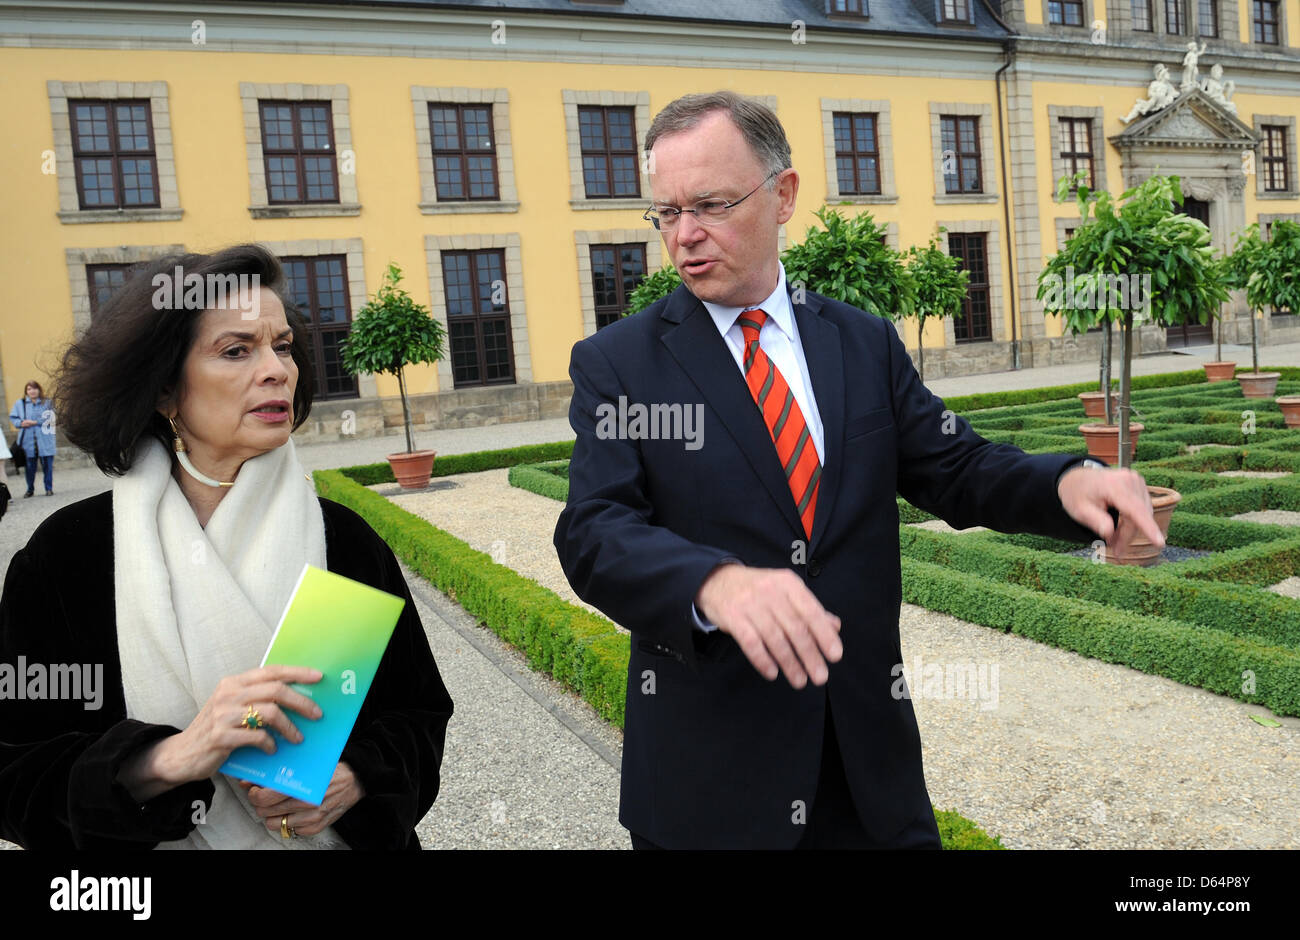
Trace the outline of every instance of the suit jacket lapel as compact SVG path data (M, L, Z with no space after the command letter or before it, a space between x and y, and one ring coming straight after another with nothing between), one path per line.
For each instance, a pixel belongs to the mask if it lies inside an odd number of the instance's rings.
M723 416L724 428L735 441L789 525L797 531L802 531L793 500L769 430L735 361L703 304L683 286L670 299L662 315L665 319L679 324L662 335L662 341L715 413Z

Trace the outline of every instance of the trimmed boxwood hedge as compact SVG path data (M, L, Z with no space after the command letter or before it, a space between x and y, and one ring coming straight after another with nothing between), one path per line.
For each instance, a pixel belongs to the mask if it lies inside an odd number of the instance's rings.
M563 502L568 500L568 460L563 460L536 464L521 465L510 468L508 475L508 484L531 492Z
M1300 651L1205 627L1190 630L1187 624L1166 618L1117 609L1107 604L1046 594L903 556L902 561L903 600L971 622L1010 632L1107 662L1116 663L1247 702L1265 705L1279 715L1300 715ZM1244 692L1243 674L1248 671L1254 675L1254 692Z
M1184 579L1174 574L1178 566L1158 566L1152 569L1096 563L1089 558L1034 551L980 537L981 533L962 535L901 526L900 535L901 552L906 557L1046 593L1092 601L1118 609L1159 616L1211 628L1300 651L1300 601L1244 585Z
M518 446L513 448L483 451L437 457L432 470L433 477L512 467L516 465L569 458L572 454L574 441L559 442ZM396 482L388 462L339 468L335 471L365 486Z

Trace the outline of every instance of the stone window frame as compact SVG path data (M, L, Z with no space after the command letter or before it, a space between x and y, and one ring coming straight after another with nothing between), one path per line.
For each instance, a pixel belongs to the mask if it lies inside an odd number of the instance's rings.
M1297 147L1297 119L1295 115L1285 115L1252 113L1252 128L1261 138L1261 148L1257 155L1255 171L1256 184L1255 197L1260 200L1285 200L1296 199L1300 194L1300 180ZM1287 159L1288 189L1284 191L1266 191L1262 160L1262 125L1278 125L1286 127L1285 142L1287 150Z
M185 253L184 244L165 245L124 245L80 248L72 247L64 249L70 290L74 335L79 336L88 328L91 322L90 292L86 274L86 266L92 264L126 264L131 265L150 261L170 255Z
M896 204L898 200L894 171L892 126L889 100L841 99L822 97L820 103L827 182L826 202L840 204ZM839 192L834 133L833 116L834 112L875 113L881 189L880 194L855 194L843 195Z
M1250 31L1246 40L1248 46L1265 49L1275 49L1281 52L1287 51L1289 45L1288 32L1288 9L1290 4L1285 0L1278 0L1278 18L1277 22L1278 38L1277 44L1257 43L1254 38L1254 11L1252 2L1247 8L1247 16L1250 27Z
M1260 229L1260 234L1261 238L1265 238L1264 232L1268 223L1284 220L1294 222L1300 225L1300 212L1293 213L1261 213L1257 215L1257 219Z
M992 105L951 102L931 102L929 104L934 186L933 200L936 205L955 204L991 204L999 201L996 179L996 174L990 172L990 168L997 165L994 142ZM966 194L945 192L940 116L980 117L980 144L982 192Z
M1062 251L1067 240L1066 233L1066 229L1072 227L1076 229L1085 224L1077 215L1065 217L1058 216L1054 218L1054 224L1055 226L1057 251Z
M645 245L646 267L646 277L662 269L665 263L662 240L654 229L606 229L602 230L575 230L573 234L577 256L583 338L592 336L596 331L594 291L589 247L600 244L641 244Z
M346 153L355 155L351 136L348 86L344 84L263 83L239 82L239 88L244 124L250 191L249 214L254 219L359 216L361 211L355 173L344 173L341 163ZM259 105L260 101L329 101L331 106L331 116L339 190L339 203L270 204L267 188Z
M649 179L644 158L640 160L640 187L642 195L638 197L587 198L582 168L582 159L578 111L579 106L633 107L638 155L644 155L646 135L651 121L648 91L632 91L562 89L562 98L570 171L571 189L570 208L578 210L623 209L646 208L649 204Z
M359 311L368 301L365 284L363 240L359 238L338 239L301 239L281 241L261 241L257 243L278 257L311 257L325 255L345 255L350 309L350 322L355 323ZM358 399L378 398L377 377L372 374L360 373L358 377ZM328 400L332 402L353 400L344 398Z
M506 286L510 310L510 327L514 358L515 386L533 382L522 268L521 239L519 233L483 233L459 235L425 235L424 244L427 276L429 280L432 316L449 332L445 287L441 259L442 251L474 251L494 249L504 250ZM449 355L437 363L438 391L469 390L485 386L474 386L456 389Z
M129 82L125 81L69 81L49 80L46 84L50 106L59 199L58 219L64 224L146 221L173 221L182 219L183 211L180 206L170 119L168 82L164 81ZM69 106L69 101L79 99L148 99L150 106L159 188L160 207L81 209L78 197Z
M509 91L505 88L479 88L411 85L410 89L416 133L421 194L419 208L422 214L465 214L518 212L520 204L517 193L509 115ZM498 183L498 198L494 200L438 200L435 179L428 105L437 103L452 104L490 104Z
M1061 106L1048 104L1048 112L1052 169L1050 198L1057 202L1073 202L1075 197L1069 194L1065 200L1056 200L1056 182L1065 174L1064 163L1059 154L1059 120L1063 118L1083 118L1091 120L1090 138L1092 151L1093 179L1092 192L1106 191L1104 112L1104 107L1076 106Z
M947 253L947 235L953 233L959 234L986 233L986 262L988 267L991 340L987 341L993 344L1008 342L1003 293L1003 271L1001 223L998 219L973 219L969 220L941 220L936 223L947 231L939 233L943 238L943 250ZM944 317L944 348L951 348L957 345L951 317Z

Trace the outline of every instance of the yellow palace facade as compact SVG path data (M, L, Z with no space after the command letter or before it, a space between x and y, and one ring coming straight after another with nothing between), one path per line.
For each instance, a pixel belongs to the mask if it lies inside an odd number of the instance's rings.
M1035 300L1038 273L1076 224L1074 203L1055 200L1055 179L1077 169L1114 194L1157 171L1181 175L1190 212L1205 220L1222 249L1245 224L1300 217L1296 125L1300 112L1300 0L516 0L512 2L0 2L3 227L0 257L0 380L11 403L31 377L45 382L59 347L86 325L133 264L166 253L261 241L285 261L296 302L310 321L319 379L312 421L299 436L337 438L347 417L363 437L400 422L395 379L343 373L337 347L392 261L404 271L404 287L450 330L448 359L407 372L419 425L453 427L566 415L570 347L621 314L632 286L666 262L657 233L641 218L650 198L641 145L655 111L681 94L727 88L767 100L786 127L801 180L798 207L782 243L800 241L822 206L872 213L900 249L936 235L972 274L963 318L926 325L927 376L935 377L1095 359L1097 336L1067 337ZM1144 352L1206 342L1205 329L1143 328ZM1262 320L1265 344L1300 340L1296 315L1275 312ZM1249 336L1247 315L1238 302L1224 328L1227 341ZM909 350L919 343L914 322L898 323Z

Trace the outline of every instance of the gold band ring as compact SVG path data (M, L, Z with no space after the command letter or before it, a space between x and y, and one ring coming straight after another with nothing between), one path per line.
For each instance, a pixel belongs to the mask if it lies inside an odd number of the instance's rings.
M288 816L282 816L281 823L280 832L282 839L296 838L296 833L292 828L288 826Z

